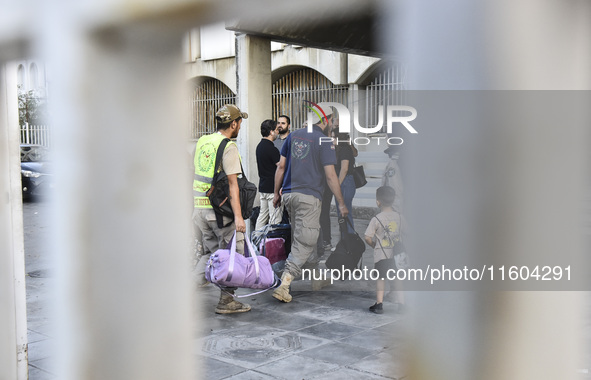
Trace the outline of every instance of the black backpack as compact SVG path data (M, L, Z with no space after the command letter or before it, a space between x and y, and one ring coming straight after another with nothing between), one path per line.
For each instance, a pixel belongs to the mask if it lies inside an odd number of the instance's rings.
M229 189L229 185L226 173L222 169L222 158L224 150L230 139L227 138L223 140L218 148L216 155L215 170L211 188L206 193L215 212L218 226L220 228L226 227L232 223L234 219L234 214L231 206ZM245 220L249 218L252 211L257 191L257 187L252 183L247 180L241 163L242 176L237 179L239 189L239 193L242 216ZM223 216L230 217L232 221L223 226Z

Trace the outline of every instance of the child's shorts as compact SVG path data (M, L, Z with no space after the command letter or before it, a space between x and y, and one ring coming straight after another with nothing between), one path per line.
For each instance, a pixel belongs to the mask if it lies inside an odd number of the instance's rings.
M374 267L379 273L380 279L388 280L388 270L392 269L396 269L395 263L394 259L384 259L375 263Z

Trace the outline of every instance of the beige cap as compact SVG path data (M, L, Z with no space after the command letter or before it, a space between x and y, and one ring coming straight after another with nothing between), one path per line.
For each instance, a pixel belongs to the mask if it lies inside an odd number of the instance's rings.
M313 110L317 112L309 111L313 113L312 122L313 124L317 124L320 123L322 117L324 117L323 113L319 110L316 108ZM326 107L322 109L327 118L334 113L332 107ZM318 114L320 114L321 118L318 117Z
M239 118L248 119L248 114L244 112L241 112L239 108L232 104L227 104L222 107L216 112L216 119L220 122L225 124L230 122Z

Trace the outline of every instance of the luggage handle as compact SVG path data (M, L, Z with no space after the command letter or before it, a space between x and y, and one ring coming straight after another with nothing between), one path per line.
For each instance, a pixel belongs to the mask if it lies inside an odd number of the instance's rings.
M249 251L250 255L253 259L255 265L256 279L255 284L258 284L260 281L260 268L258 260L258 257L255 250L249 237L245 235L245 242L247 246L247 251Z
M245 233L245 244L247 248L245 254L245 257L252 257L255 265L256 280L254 284L258 284L260 281L260 268L258 258L250 240ZM236 237L237 231L234 231L233 237L231 239L230 244L230 260L228 270L228 274L226 278L227 281L231 281L233 275L235 259L236 251ZM246 256L247 252L250 256Z
M228 274L226 278L227 281L231 281L233 275L235 258L236 250L236 232L235 230L233 236L231 239L229 244L230 246L230 261L228 269Z
M355 235L359 236L352 223L348 217L346 218L342 218L338 219L339 228L341 233L342 235L343 233L343 228L345 233L347 231L345 223L349 224L353 230Z
M234 298L242 298L251 296L263 293L275 287L272 286L268 288L255 292L239 296L226 291L226 290L217 284L213 284L216 286L223 292L228 295L232 296Z
M257 255L253 245L249 238L245 234L245 242L248 248L247 247L248 252L252 257L255 264L256 278L255 284L260 282L260 268ZM236 251L236 231L235 231L230 244L231 248L229 271L228 275L226 280L230 281L232 276ZM263 293L274 287L272 286L263 290L251 293L244 295L238 296L227 291L222 287L217 284L214 284L223 292L230 295L234 298L240 298L247 297Z

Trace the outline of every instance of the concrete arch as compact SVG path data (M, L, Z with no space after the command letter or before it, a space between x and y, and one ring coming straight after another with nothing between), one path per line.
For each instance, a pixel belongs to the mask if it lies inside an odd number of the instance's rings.
M391 67L399 66L402 68L404 68L401 62L397 61L391 61L379 60L370 64L364 71L359 73L355 78L354 77L351 83L360 85L365 86L371 83L375 78L379 74Z
M235 94L237 93L236 70L236 62L234 57L228 58L205 61L199 60L187 66L187 76L190 81L197 79L197 83L200 82L198 78L205 77L215 78L223 83L232 90Z
M377 61L372 64L356 79L354 83L361 85L366 85L370 84L375 77L381 72L385 70L390 66L397 63L384 61L380 60L382 61Z
M189 79L188 81L192 86L192 90L209 80L214 80L219 82L227 87L235 95L236 95L236 91L230 86L222 80L219 78L210 76L200 75L202 76L197 76Z
M310 48L304 48L288 46L283 50L272 52L271 59L272 80L275 81L295 66L296 67L304 67L312 69L320 73L336 85L347 84L347 54L332 51ZM275 73L279 73L277 77Z
M315 71L324 76L331 84L336 85L333 81L323 73L317 70L313 67L302 65L287 65L272 71L271 76L271 80L274 85L278 80L291 73L303 69L310 69Z

